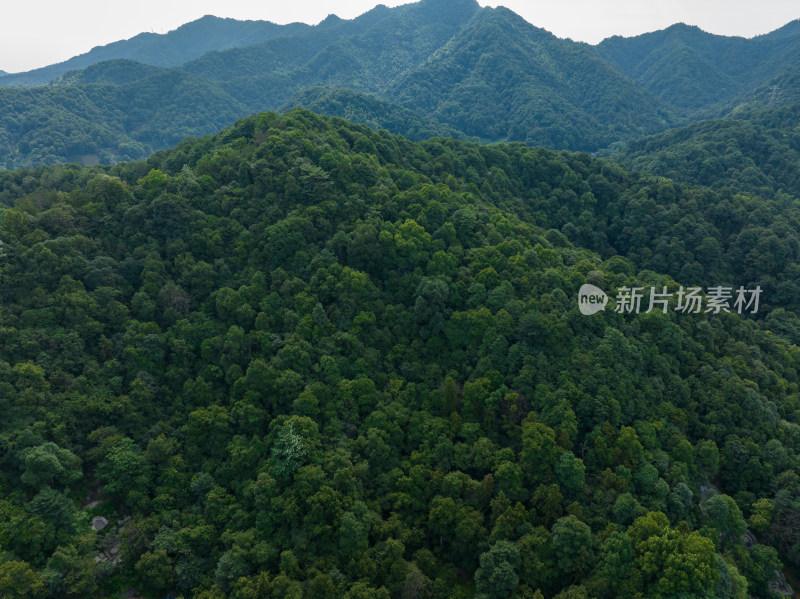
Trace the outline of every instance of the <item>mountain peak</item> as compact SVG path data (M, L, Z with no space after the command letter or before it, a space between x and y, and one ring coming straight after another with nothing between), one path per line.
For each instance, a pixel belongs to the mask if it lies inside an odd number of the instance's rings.
M487 6L480 11L479 22L483 24L490 25L517 32L523 32L527 35L533 34L539 39L555 39L556 37L550 32L542 28L535 26L513 11L503 6L491 7Z
M421 0L420 4L426 5L445 6L468 6L475 7L479 6L477 0Z
M666 28L667 31L674 30L676 31L681 30L693 30L700 31L699 27L694 25L690 25L686 23L681 21L674 24Z
M713 35L703 30L699 27L695 25L690 25L684 22L678 22L663 30L663 33L667 35L685 35L698 37L701 36L713 36Z
M438 14L445 13L452 13L473 12L477 11L481 7L476 0L421 0L415 4L426 10L436 10Z
M227 19L210 14L207 14L195 20L181 26L184 26L193 22L195 23L200 22L207 22L227 20Z
M331 13L323 20L317 26L328 26L335 25L340 23L344 20L336 15Z

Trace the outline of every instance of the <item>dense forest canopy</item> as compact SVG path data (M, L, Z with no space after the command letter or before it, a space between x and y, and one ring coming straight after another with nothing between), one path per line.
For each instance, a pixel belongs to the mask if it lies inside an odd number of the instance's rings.
M204 17L165 35L143 34L30 73L0 76L0 598L116 597L127 590L145 597L348 599L723 599L778 598L800 574L800 20L755 39L716 36L683 24L632 38L614 37L594 46L557 38L504 8L480 7L475 0L426 0L393 8L381 5L351 21L332 15L315 26Z
M0 597L109 597L133 586L149 597L445 598L768 597L777 571L800 564L800 428L797 198L785 192L762 198L744 187L717 190L635 172L586 154L435 138L421 143L303 110L250 116L215 136L183 141L174 149L113 167L64 165L0 172L0 463ZM763 291L759 314L666 312L580 314L577 291L586 282L612 293L621 287L760 286ZM98 533L90 526L99 515L110 523Z

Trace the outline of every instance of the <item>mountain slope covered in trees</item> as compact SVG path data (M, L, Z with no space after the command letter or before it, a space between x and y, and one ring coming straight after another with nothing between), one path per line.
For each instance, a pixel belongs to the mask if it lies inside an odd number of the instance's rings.
M378 7L351 21L330 17L315 27L306 27L250 46L210 52L180 65L179 72L188 72L196 83L190 103L166 90L161 96L147 96L148 105L124 104L116 114L103 113L92 125L82 123L85 99L92 84L110 84L109 94L124 94L153 67L118 58L64 73L48 87L30 89L30 101L20 108L17 101L22 88L0 88L1 118L14 124L0 126L0 164L8 168L74 160L76 155L102 155L111 161L132 157L126 146L142 146L147 153L170 145L163 141L195 133L196 127L186 124L189 115L172 125L161 121L131 128L129 123L160 105L177 114L217 112L221 91L233 98L221 118L233 111L238 118L264 109L278 109L316 87L343 88L374 96L395 113L412 110L432 121L423 131L451 131L453 135L476 137L486 141L515 140L561 148L595 150L613 142L663 130L672 122L668 111L658 101L582 45L557 38L504 9L481 8L474 0L424 0L396 8ZM349 96L354 105L340 111L356 117L364 113L363 96ZM201 133L210 133L234 120L209 119ZM80 152L48 145L42 140L65 137L64 146L80 146ZM422 130L414 123L409 130L391 129L416 139ZM116 142L95 134L97 128L117 132ZM65 101L54 103L48 100L53 92L65 96ZM72 122L72 126L57 128L59 122ZM46 109L48 120L36 115Z
M485 142L516 141L558 149L596 151L615 143L640 138L698 119L788 105L800 100L797 65L800 61L800 31L791 23L769 35L748 39L713 35L683 24L632 38L611 37L595 47L558 38L503 8L480 7L475 0L425 0L391 9L381 5L350 21L331 15L316 26L245 22L205 17L164 36L148 34L100 48L44 71L0 77L0 83L50 82L46 88L0 87L0 167L10 168L75 160L112 162L148 154L188 135L209 134L239 118L265 109L275 110L307 100L309 107L383 127L373 112L377 101L390 116L386 121L391 131L415 139L432 134L475 138ZM167 86L162 94L130 95L134 83L155 74L155 67L192 75L191 99ZM98 111L92 104L92 84L109 84L109 96L132 95L116 112ZM173 124L159 117L165 113L181 115ZM20 106L20 89L26 89L28 101ZM60 100L53 102L51 87L57 87ZM190 113L220 116L195 119ZM86 112L98 115L94 121L86 120Z
M800 33L795 22L771 34L750 39L714 35L684 24L677 24L663 30L630 38L616 36L606 39L594 48L599 55L619 68L622 73L636 81L663 101L681 116L718 116L736 105L739 97L795 68L800 60Z
M618 148L613 158L631 169L642 170L696 185L704 185L717 189L724 188L768 198L781 193L797 199L800 195L800 103L775 109L742 111L730 118L703 121L650 137L630 142Z
M392 133L402 135L413 141L418 141L434 137L445 137L457 139L466 139L466 135L459 131L443 124L426 114L408 109L368 94L359 93L345 88L333 88L319 87L306 89L294 95L283 108L288 109L298 107L302 107L323 115L340 117L350 121L365 124L376 130L386 130Z
M105 163L148 156L155 148L173 145L187 136L206 134L211 127L222 128L249 110L214 83L179 70L163 69L123 61L110 64L102 63L72 76L86 83L24 88L0 88L0 166L10 168L16 165L78 161L90 162L99 160ZM102 70L105 76L113 76L117 84L99 83L100 76L93 79L91 73Z
M0 72L0 86L34 86L50 82L68 71L86 68L96 63L109 60L126 59L163 67L175 67L212 51L219 51L240 46L248 46L271 38L297 34L311 27L301 23L279 25L266 21L243 21L206 15L165 34L142 33L129 39L94 48L90 51L60 63L22 73L11 74Z
M112 596L133 585L150 598L172 593L202 597L525 597L766 597L775 570L800 561L800 418L797 272L800 249L796 207L784 197L762 200L635 173L585 154L444 140L416 142L297 109L250 117L212 137L192 140L142 161L107 167L56 166L0 173L0 301L0 408L0 595L7 597ZM587 280L611 293L622 286L764 286L762 310L753 315L678 312L673 299L667 312L579 314L576 293ZM88 521L99 514L112 521L106 532L93 533ZM745 546L746 528L758 541Z
M650 94L634 87L614 69L580 45L563 40L531 25L509 10L503 7L484 11L464 27L460 35L424 64L398 80L388 94L402 104L433 115L468 134L491 140L506 139L551 147L591 150L607 145L613 141L664 129L670 120Z

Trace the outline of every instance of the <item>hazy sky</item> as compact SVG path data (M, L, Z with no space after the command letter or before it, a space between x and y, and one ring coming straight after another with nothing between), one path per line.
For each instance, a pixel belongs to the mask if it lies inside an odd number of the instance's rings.
M39 1L31 0L25 2L6 0L0 9L0 69L10 72L23 71L61 61L100 45L131 37L143 31L163 33L206 14L243 19L268 20L279 23L299 21L315 24L332 12L343 18L352 18L372 8L379 0L292 0L288 1L198 0L177 2L169 0L139 0L125 3L106 0ZM614 34L630 36L663 28L677 22L685 22L717 34L751 36L767 32L800 17L800 2L796 0L614 0L479 0L481 5L507 6L530 22L559 36L594 43ZM407 3L403 0L383 0L383 4L394 6Z

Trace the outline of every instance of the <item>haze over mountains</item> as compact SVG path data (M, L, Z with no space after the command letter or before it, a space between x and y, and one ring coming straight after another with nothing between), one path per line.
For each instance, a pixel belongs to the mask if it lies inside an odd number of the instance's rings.
M776 106L793 100L800 53L800 36L796 22L754 40L717 36L683 25L633 38L611 38L594 47L557 38L504 8L482 8L473 0L427 0L394 8L379 6L351 21L331 16L318 25L286 25L205 17L164 35L146 34L98 48L60 64L0 78L0 165L8 168L66 161L107 162L143 157L188 136L209 134L249 113L310 103L327 114L344 116L417 139L439 134L485 141L517 141L554 148L595 151L616 142L634 139L706 116L721 116L740 106Z
M0 71L8 77L0 78L0 85L38 85L46 83L71 70L80 69L105 60L129 59L164 67L178 66L211 51L217 51L257 43L274 37L293 34L308 28L306 24L298 23L280 25L265 21L244 21L207 15L200 19L193 21L165 34L159 34L146 32L129 39L94 48L90 51L63 62L21 73L9 74Z

